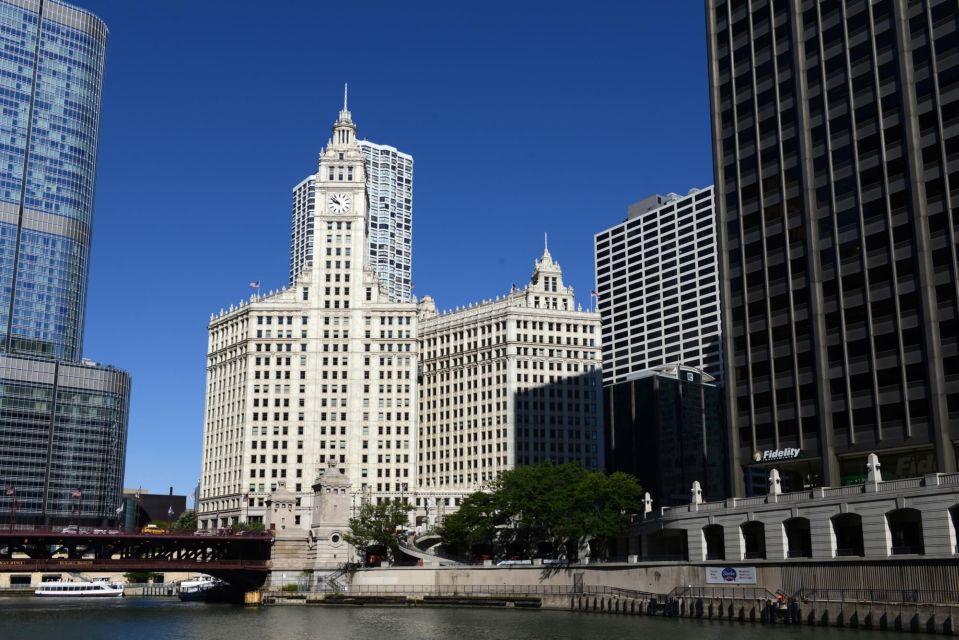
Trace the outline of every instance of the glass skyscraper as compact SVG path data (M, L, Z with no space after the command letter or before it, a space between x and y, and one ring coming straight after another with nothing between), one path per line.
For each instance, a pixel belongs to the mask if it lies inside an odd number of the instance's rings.
M125 452L130 379L127 373L81 360L107 26L89 12L50 0L0 0L0 273L0 482L6 490L0 493L0 521L10 518L16 501L19 522L47 522L74 518L98 522L112 516L120 497Z
M107 28L96 16L57 2L0 1L0 102L0 293L0 334L5 352L36 354L71 361L80 359L89 257L100 109Z

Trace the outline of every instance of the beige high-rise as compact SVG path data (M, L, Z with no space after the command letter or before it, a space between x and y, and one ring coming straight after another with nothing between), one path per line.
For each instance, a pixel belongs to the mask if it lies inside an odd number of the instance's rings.
M242 521L262 521L267 496L282 480L295 497L294 526L309 528L313 494L311 486L320 468L347 477L354 500L405 497L413 487L416 453L416 305L389 302L369 264L367 230L368 199L363 155L357 145L356 129L345 101L331 138L320 158L318 172L310 178L315 186L312 267L304 269L289 288L251 299L214 316L209 325L208 372L199 519L201 527L216 528Z

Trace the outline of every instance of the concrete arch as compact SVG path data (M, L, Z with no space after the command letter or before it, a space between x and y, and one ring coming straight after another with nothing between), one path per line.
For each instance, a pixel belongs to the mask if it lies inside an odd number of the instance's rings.
M887 512L885 517L888 536L890 542L889 555L924 554L924 544L921 512L917 509L905 507Z
M703 527L702 532L703 540L704 560L725 560L725 551L724 526L717 524L711 524Z
M864 555L864 543L862 523L862 518L859 514L852 512L835 514L830 520L830 527L832 546L831 546L833 557L852 557Z
M743 559L766 559L765 525L760 521L753 520L742 523L739 528L743 553Z
M810 520L804 517L795 517L785 520L783 523L784 534L787 546L786 558L812 558L812 546L810 526Z

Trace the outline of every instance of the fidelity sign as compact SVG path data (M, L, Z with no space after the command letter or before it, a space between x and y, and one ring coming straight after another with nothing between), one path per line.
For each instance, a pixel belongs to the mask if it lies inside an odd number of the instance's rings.
M754 452L753 456L754 462L762 462L793 459L800 457L801 449L797 448L785 448L783 449L758 451Z

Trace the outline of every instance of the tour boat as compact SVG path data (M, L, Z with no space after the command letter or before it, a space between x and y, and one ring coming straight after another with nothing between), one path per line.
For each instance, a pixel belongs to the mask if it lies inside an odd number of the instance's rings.
M57 581L42 583L35 591L35 596L50 597L122 597L125 593L121 584L103 581L88 582L84 581L66 582Z
M205 601L216 591L222 589L223 581L204 576L202 576L194 580L188 580L182 581L179 585L178 596L181 601Z

